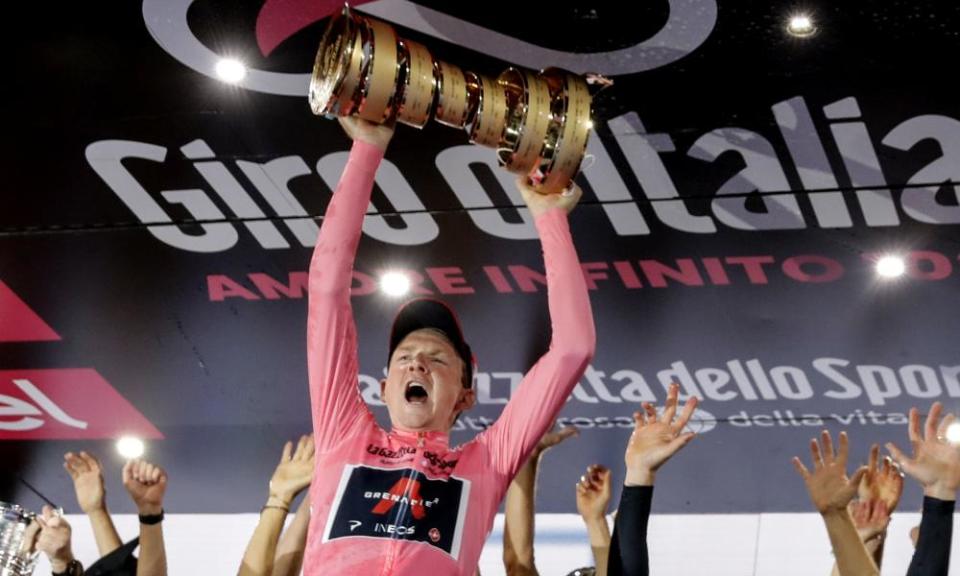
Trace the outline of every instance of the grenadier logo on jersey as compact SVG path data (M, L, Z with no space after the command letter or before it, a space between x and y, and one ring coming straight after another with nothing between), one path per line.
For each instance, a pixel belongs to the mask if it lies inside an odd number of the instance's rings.
M454 477L432 479L419 471L407 468L387 469L356 465L345 465L324 531L323 541L355 537L401 539L420 543L440 549L456 559L459 555L470 490L470 481Z

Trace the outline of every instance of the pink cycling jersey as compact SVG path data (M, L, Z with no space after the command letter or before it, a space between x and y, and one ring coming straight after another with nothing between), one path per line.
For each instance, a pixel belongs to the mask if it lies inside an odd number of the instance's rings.
M552 331L550 348L523 379L496 422L468 443L451 449L444 432L384 431L359 396L356 330L350 303L352 268L382 151L357 140L326 214L309 269L308 370L316 448L316 468L311 490L312 513L304 564L305 575L474 575L482 548L509 483L551 424L593 356L595 333L586 287L563 210L554 209L536 219L544 253Z

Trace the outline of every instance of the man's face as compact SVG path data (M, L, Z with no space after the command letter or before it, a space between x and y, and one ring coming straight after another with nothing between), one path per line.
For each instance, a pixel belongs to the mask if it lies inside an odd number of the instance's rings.
M403 339L394 351L390 361L387 378L381 382L382 396L388 408L392 425L410 431L422 431L435 430L447 432L452 425L456 414L471 407L474 402L475 395L473 390L464 388L462 379L464 368L463 362L447 338L439 330L421 329L410 333Z

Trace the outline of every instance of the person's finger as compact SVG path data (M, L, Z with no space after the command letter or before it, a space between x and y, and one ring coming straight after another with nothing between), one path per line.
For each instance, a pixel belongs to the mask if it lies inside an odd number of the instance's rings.
M893 474L893 467L891 459L885 456L880 464L880 473L881 477L886 478L890 478ZM873 446L879 448L878 444Z
M684 430L684 429L694 413L699 402L698 398L694 396L690 396L687 400L676 423L674 425L674 430L678 432Z
M98 472L102 469L101 468L99 462L95 457L85 452L86 451L80 451L80 457L86 465L88 470Z
M922 438L920 432L919 413L916 407L910 409L909 414L909 420L908 433L910 441L915 445L921 442Z
M679 385L675 383L671 383L668 389L668 395L662 415L662 421L668 424L672 423L672 422L677 410L679 395Z
M77 470L75 462L76 458L74 454L69 452L64 455L64 463L63 465L65 469L71 477L72 479L76 479L79 475L79 471Z
M82 457L82 453L79 455L71 453L71 462L72 466L78 475L82 474L88 471L89 467L86 461Z
M645 401L642 405L644 409L646 417L646 424L654 424L657 420L657 414L656 409L653 404Z
M304 446L304 450L305 460L310 460L314 458L315 452L315 443L313 435L307 435Z
M879 470L879 450L880 448L878 442L871 445L869 458L868 462L868 466L871 471L875 470Z
M839 437L839 450L837 456L837 461L842 465L846 463L848 458L849 452L849 441L847 433L845 431L841 431Z
M925 423L924 432L924 439L928 441L936 439L939 419L943 409L943 405L939 402L934 402L930 409Z
M125 485L129 483L133 480L133 476L134 460L128 460L124 465L122 469L122 480Z
M823 458L824 462L828 464L833 462L835 459L835 453L832 438L828 430L823 430L821 433L821 439Z
M796 470L805 481L810 478L810 473L808 469L803 464L799 457L795 457L791 460Z
M643 412L639 411L635 411L632 416L633 416L634 424L635 428L645 425L645 421L644 417Z
M563 441L571 437L575 436L579 434L579 430L574 426L566 426L557 432L557 434L559 441L558 443Z
M281 459L281 463L285 463L291 461L291 455L293 448L291 441L286 441L284 445L282 452Z
M892 457L898 464L902 469L909 460L909 458L894 444L889 442L884 445Z
M857 485L858 486L860 482L869 469L865 466L861 466L855 471L853 475L847 484L855 488Z
M810 444L810 450L812 459L812 463L814 470L821 468L824 464L819 443L816 439L811 439Z
M296 460L301 460L305 459L304 456L306 440L306 436L302 436L298 439L297 444L293 458Z

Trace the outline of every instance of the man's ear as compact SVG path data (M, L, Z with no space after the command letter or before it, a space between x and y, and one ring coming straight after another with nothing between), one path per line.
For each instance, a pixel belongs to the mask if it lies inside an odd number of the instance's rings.
M385 391L385 387L387 382L385 378L380 380L380 397L381 401L385 402L385 396L384 398Z
M471 409L476 403L476 391L472 388L466 388L461 391L460 397L455 407L455 412L462 412Z

